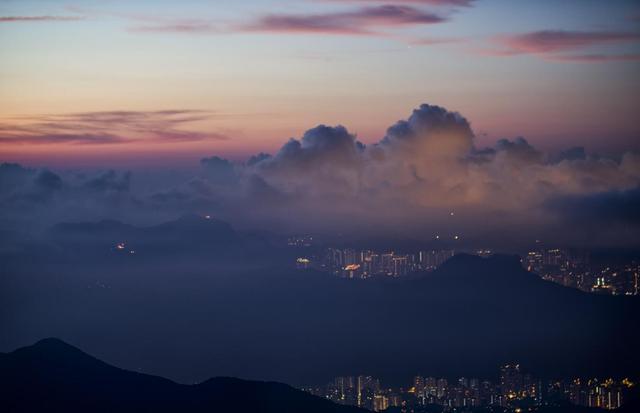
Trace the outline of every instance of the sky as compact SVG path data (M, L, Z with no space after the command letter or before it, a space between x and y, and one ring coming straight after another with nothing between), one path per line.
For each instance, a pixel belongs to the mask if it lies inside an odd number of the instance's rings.
M636 1L545 0L539 1L475 0L384 0L118 1L67 1L1 0L0 5L0 148L1 160L36 167L69 168L196 168L200 159L214 155L240 162L259 152L275 153L291 137L299 138L316 125L343 125L364 144L373 144L385 137L387 128L423 103L442 106L463 115L470 122L476 148L491 146L500 139L522 137L539 150L555 152L580 145L590 153L618 154L638 149L640 93L640 6Z
M289 233L355 234L363 237L433 241L440 237L459 243L510 246L544 240L575 246L638 247L640 236L640 124L636 119L640 100L640 4L628 1L375 0L223 1L4 1L0 6L0 230L39 232L60 222L92 222L107 219L145 226L169 221L186 214L210 215L241 229Z

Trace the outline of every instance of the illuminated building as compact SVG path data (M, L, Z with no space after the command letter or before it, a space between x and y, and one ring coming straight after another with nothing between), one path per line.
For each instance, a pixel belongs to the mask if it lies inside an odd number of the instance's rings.
M419 263L421 268L427 270L433 270L440 266L447 260L455 255L455 250L431 250L427 251L419 251Z
M425 381L424 377L420 376L415 376L414 379L413 386L416 394L425 392Z
M448 384L447 379L442 378L437 380L437 392L436 396L439 398L443 398L446 394L448 389Z
M287 243L288 246L299 247L311 247L313 244L313 237L309 235L297 235L288 238ZM208 219L211 217L207 216L204 218Z
M520 371L520 366L517 364L508 364L501 367L500 372L500 383L502 395L510 399L515 398L519 396L521 391L523 380L522 375Z
M475 251L475 254L481 257L488 257L492 255L494 253L489 249L480 249Z
M296 268L299 269L307 269L311 267L311 260L307 258L301 257L296 259Z
M404 257L394 257L392 261L393 263L393 271L392 273L394 277L405 276L408 272L408 260L406 256Z
M374 395L379 391L380 385L378 380L370 376L358 376L357 381L357 406L365 408L372 410L374 406Z
M358 264L347 264L343 269L343 277L351 279L357 278L361 278L361 266Z
M394 254L392 253L381 254L381 272L385 274L386 275L393 275L393 262Z
M389 406L395 407L399 407L403 405L403 399L401 395L397 393L393 393L388 396L388 402Z
M373 409L376 413L377 412L383 411L389 408L389 402L386 396L382 395L376 395L374 398L374 405Z

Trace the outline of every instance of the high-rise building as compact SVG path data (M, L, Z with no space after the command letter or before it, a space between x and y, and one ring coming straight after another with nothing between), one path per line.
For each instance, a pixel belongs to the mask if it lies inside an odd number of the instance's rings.
M414 377L413 386L416 394L420 394L424 392L425 388L425 380L423 376L416 376Z
M560 249L548 249L543 252L543 264L549 266L560 266L566 263L567 259L567 255L565 251Z
M425 270L433 270L440 266L447 260L455 255L455 252L452 250L430 250L426 251L419 251L419 263L421 268Z
M370 409L374 408L373 407L373 398L376 392L378 392L380 386L379 381L371 376L358 376L356 384L357 390L357 395L358 399L357 404L358 406Z
M385 395L381 395L379 394L374 396L374 406L373 410L376 412L380 412L385 410L388 409L389 405L389 401Z
M395 407L399 407L403 405L403 400L402 395L401 395L397 393L393 393L388 396L388 401L389 405Z
M446 396L448 388L448 383L446 379L442 378L437 380L437 393L436 395L438 398L442 398Z
M425 380L425 391L427 395L432 396L437 396L437 380L433 377L427 377Z
M394 267L393 262L394 254L392 253L381 254L381 273L385 274L386 275L393 275L394 271Z
M529 251L524 259L524 266L527 271L533 272L538 274L542 271L543 263L543 254L539 251Z
M408 271L408 260L406 256L395 256L392 261L393 263L393 269L392 273L394 277L398 277L407 275Z
M508 364L501 367L500 372L500 383L502 395L508 398L515 398L520 394L522 387L523 380L519 364Z

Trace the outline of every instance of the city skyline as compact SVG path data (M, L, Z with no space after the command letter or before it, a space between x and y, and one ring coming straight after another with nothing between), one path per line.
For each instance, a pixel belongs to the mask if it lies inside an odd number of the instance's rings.
M517 363L509 363L500 366L497 377L484 378L466 377L452 378L418 375L414 377L412 382L405 386L383 385L379 378L366 375L336 377L333 381L325 385L306 386L301 389L317 396L325 398L340 404L362 407L377 412L393 407L401 408L405 411L416 412L427 411L428 407L441 406L441 411L448 412L464 411L466 409L501 408L505 411L517 413L546 406L558 406L562 408L567 403L578 406L614 410L623 406L626 399L633 396L637 384L628 378L605 379L578 377L569 379L543 379L534 377Z
M380 277L396 278L409 276L418 277L438 269L457 254L474 255L485 258L495 255L513 255L513 252L498 251L484 248L470 248L448 249L426 248L374 249L323 247L315 247L310 243L300 243L291 241L310 240L310 236L296 236L288 239L288 247L296 247L298 255L295 260L295 268L299 270L313 270L330 273L340 278L355 280L364 280ZM600 251L591 251L584 249L549 247L539 246L517 254L523 268L547 281L589 293L636 296L640 294L640 259L617 256L608 256ZM592 252L600 256L594 263L591 258Z

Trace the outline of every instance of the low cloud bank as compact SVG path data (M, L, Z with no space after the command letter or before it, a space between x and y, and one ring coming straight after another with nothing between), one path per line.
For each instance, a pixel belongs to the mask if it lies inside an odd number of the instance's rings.
M214 215L242 228L271 230L279 232L308 232L429 240L458 238L462 242L496 245L542 240L575 245L638 246L640 222L636 211L640 211L640 154L624 153L617 160L587 154L583 148L570 148L556 154L545 154L521 138L499 140L492 148L476 148L471 123L460 114L438 106L423 104L407 118L392 125L377 144L365 145L344 127L321 125L309 130L300 139L289 139L276 154L257 154L244 163L235 163L217 156L206 157L201 160L201 173L177 185L165 184L161 177L144 191L134 189L135 175L113 171L85 175L26 169L18 165L5 164L0 167L0 200L3 228L28 223L35 227L66 220L113 218L137 222L155 222L189 212Z

